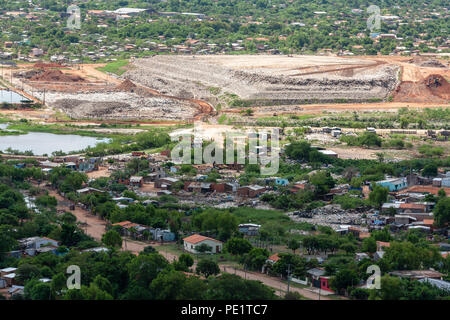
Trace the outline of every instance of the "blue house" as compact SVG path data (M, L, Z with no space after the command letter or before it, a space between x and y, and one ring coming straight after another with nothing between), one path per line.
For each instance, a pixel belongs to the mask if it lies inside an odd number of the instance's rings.
M390 178L392 179L388 179L376 182L376 184L389 189L390 192L394 191L398 191L403 189L407 187L408 186L407 182L407 178Z
M152 234L153 240L160 241L162 240L167 242L168 241L174 241L175 239L175 234L169 230L162 230L157 228L150 231Z

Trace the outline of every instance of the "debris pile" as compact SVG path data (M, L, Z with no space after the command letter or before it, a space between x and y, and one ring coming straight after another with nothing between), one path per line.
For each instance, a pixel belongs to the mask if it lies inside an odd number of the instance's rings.
M35 68L43 69L48 68L64 68L64 66L56 63L36 63L32 66Z
M342 209L340 205L335 204L331 204L323 207L316 208L310 211L296 211L289 215L294 221L301 222L308 222L314 224L330 226L340 224L357 225L361 224L362 220L362 214L356 210L346 210Z
M71 75L65 74L59 70L45 70L45 71L39 74L37 74L30 78L31 81L57 82L83 82L86 80L81 77L76 75Z
M128 79L127 79L124 81L119 85L115 88L118 91L134 92L137 87L133 82Z
M446 66L437 60L429 60L419 64L421 65L419 66L425 67L442 68L446 68Z
M433 92L433 94L441 97L445 99L450 99L450 84L445 78L440 75L434 74L432 74L427 77L424 82L426 86Z

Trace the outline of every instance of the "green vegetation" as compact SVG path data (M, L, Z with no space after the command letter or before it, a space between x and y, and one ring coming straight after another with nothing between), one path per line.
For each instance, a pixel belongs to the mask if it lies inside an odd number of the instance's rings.
M99 70L103 72L111 73L115 74L119 76L123 74L126 70L126 66L128 65L129 61L124 59L122 60L115 61L107 64L103 67L96 68Z

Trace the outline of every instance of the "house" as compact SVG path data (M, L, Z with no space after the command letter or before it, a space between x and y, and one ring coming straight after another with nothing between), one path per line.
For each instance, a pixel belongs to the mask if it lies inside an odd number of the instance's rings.
M238 188L237 193L239 196L243 197L254 198L258 196L266 191L266 188L261 186L256 185L253 185L249 186L245 186Z
M450 193L450 188L442 187L442 188L426 185L415 185L417 186L412 186L403 191L404 192L406 192L410 194L412 193L427 194L432 194L437 196L439 191L439 190L443 189L446 193L448 196Z
M167 189L171 189L172 185L180 181L179 180L179 179L171 177L165 177L155 181L155 185L154 183L155 188Z
M237 190L237 186L232 183L213 183L211 187L214 192L221 193L229 193L233 192Z
M406 225L416 221L418 220L414 217L407 215L395 215L395 223L401 225Z
M149 13L153 11L152 9L148 9L132 8L120 8L112 12L114 13L114 14L122 16L130 16L137 15L143 13Z
M11 285L13 286L8 290L8 295L9 293L11 297L15 295L24 295L24 286Z
M140 176L131 176L129 180L131 186L143 187L144 178Z
M335 158L338 158L338 154L335 152L331 150L318 150L318 152L324 155ZM333 130L332 133L332 135L334 131L335 132L338 130Z
M185 250L192 253L198 253L198 252L195 247L201 246L199 245L205 244L211 247L212 249L211 253L220 253L222 250L223 244L222 242L215 239L203 236L198 234L195 234L190 236L183 239L184 243L184 250Z
M423 278L418 280L418 281L428 283L435 287L436 287L442 290L450 292L450 282L442 280L431 278Z
M157 228L158 229L153 229L150 231L152 235L152 239L156 241L167 242L171 241L175 241L176 236L175 233L174 233L169 230L165 229L165 230Z
M399 212L402 213L425 213L426 211L426 207L424 204L412 203L401 203L399 206Z
M442 280L443 274L439 272L432 270L401 270L397 271L393 271L389 273L389 275L395 276L403 278L414 279L419 280L417 279L422 279L426 278L433 279Z
M376 184L389 189L390 192L395 191L401 190L407 187L407 179L405 178L390 178L392 179L388 179L376 182Z
M77 190L77 192L79 195L100 193L104 193L104 191L95 188L89 187L85 187L87 188L84 188Z
M262 273L267 273L267 275L272 268L272 267L277 261L281 259L278 254L278 252L267 258L265 263L262 268Z
M10 273L5 275L1 278L6 282L6 286L9 287L10 287L16 284L16 273Z
M6 275L11 273L15 273L17 269L18 268L12 267L7 267L9 268L0 269L0 278Z
M29 237L31 238L26 238L19 240L19 245L21 249L21 252L31 256L41 253L48 252L56 253L56 251L59 246L58 241L45 237Z
M238 229L239 227L239 232L246 234L244 235L253 236L258 235L261 225L248 223L246 224L239 224Z
M317 288L321 288L321 277L325 275L325 270L320 268L314 268L307 270L307 274L308 282L311 283L312 286Z
M390 247L390 242L376 241L377 249L377 251L385 251L382 249Z
M184 189L189 192L204 193L212 192L213 191L212 187L212 183L196 182L185 182L185 186Z
M111 225L120 227L121 233L122 235L129 236L136 238L145 238L145 231L147 231L148 235L148 237L151 233L151 228L146 226L135 223L128 221L125 221L117 223Z
M369 257L367 253L356 253L356 260L359 262L365 259L369 259Z

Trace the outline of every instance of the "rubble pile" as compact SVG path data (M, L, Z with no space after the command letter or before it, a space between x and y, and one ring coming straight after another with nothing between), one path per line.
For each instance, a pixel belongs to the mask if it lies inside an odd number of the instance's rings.
M363 221L362 217L362 213L355 210L346 210L342 209L340 205L335 204L331 204L323 207L316 208L310 211L296 211L287 215L291 217L291 219L297 222L308 222L314 224L329 226L333 226L345 224L352 225L360 225Z
M430 60L420 63L420 66L425 67L442 68L446 68L446 66L440 62L436 60Z
M299 104L314 100L318 102L333 102L343 99L354 102L362 102L376 98L385 99L398 84L398 66L388 65L373 65L364 61L356 60L352 61L335 58L337 63L344 65L363 65L350 77L341 75L335 72L326 72L318 74L296 75L295 65L283 67L279 66L292 61L282 57L274 57L274 62L265 56L253 56L251 60L256 61L261 60L261 65L245 65L235 57L229 56L214 57L200 56L177 56L161 55L150 58L138 59L133 63L140 68L131 68L122 76L133 81L155 89L164 94L187 97L195 96L204 99L216 99L210 88L221 88L223 92L228 92L237 96L242 99L251 101L252 105L286 105ZM300 63L302 59L310 59L306 57L297 59L295 63Z
M46 92L46 101L62 111L72 118L77 119L84 119L88 118L97 119L128 119L132 120L146 118L156 119L179 120L187 119L193 115L196 111L195 105L187 101L183 101L171 99L165 97L149 96L142 96L136 93L126 92L114 92L114 94L107 92L71 93ZM44 94L40 92L36 92L37 97Z

